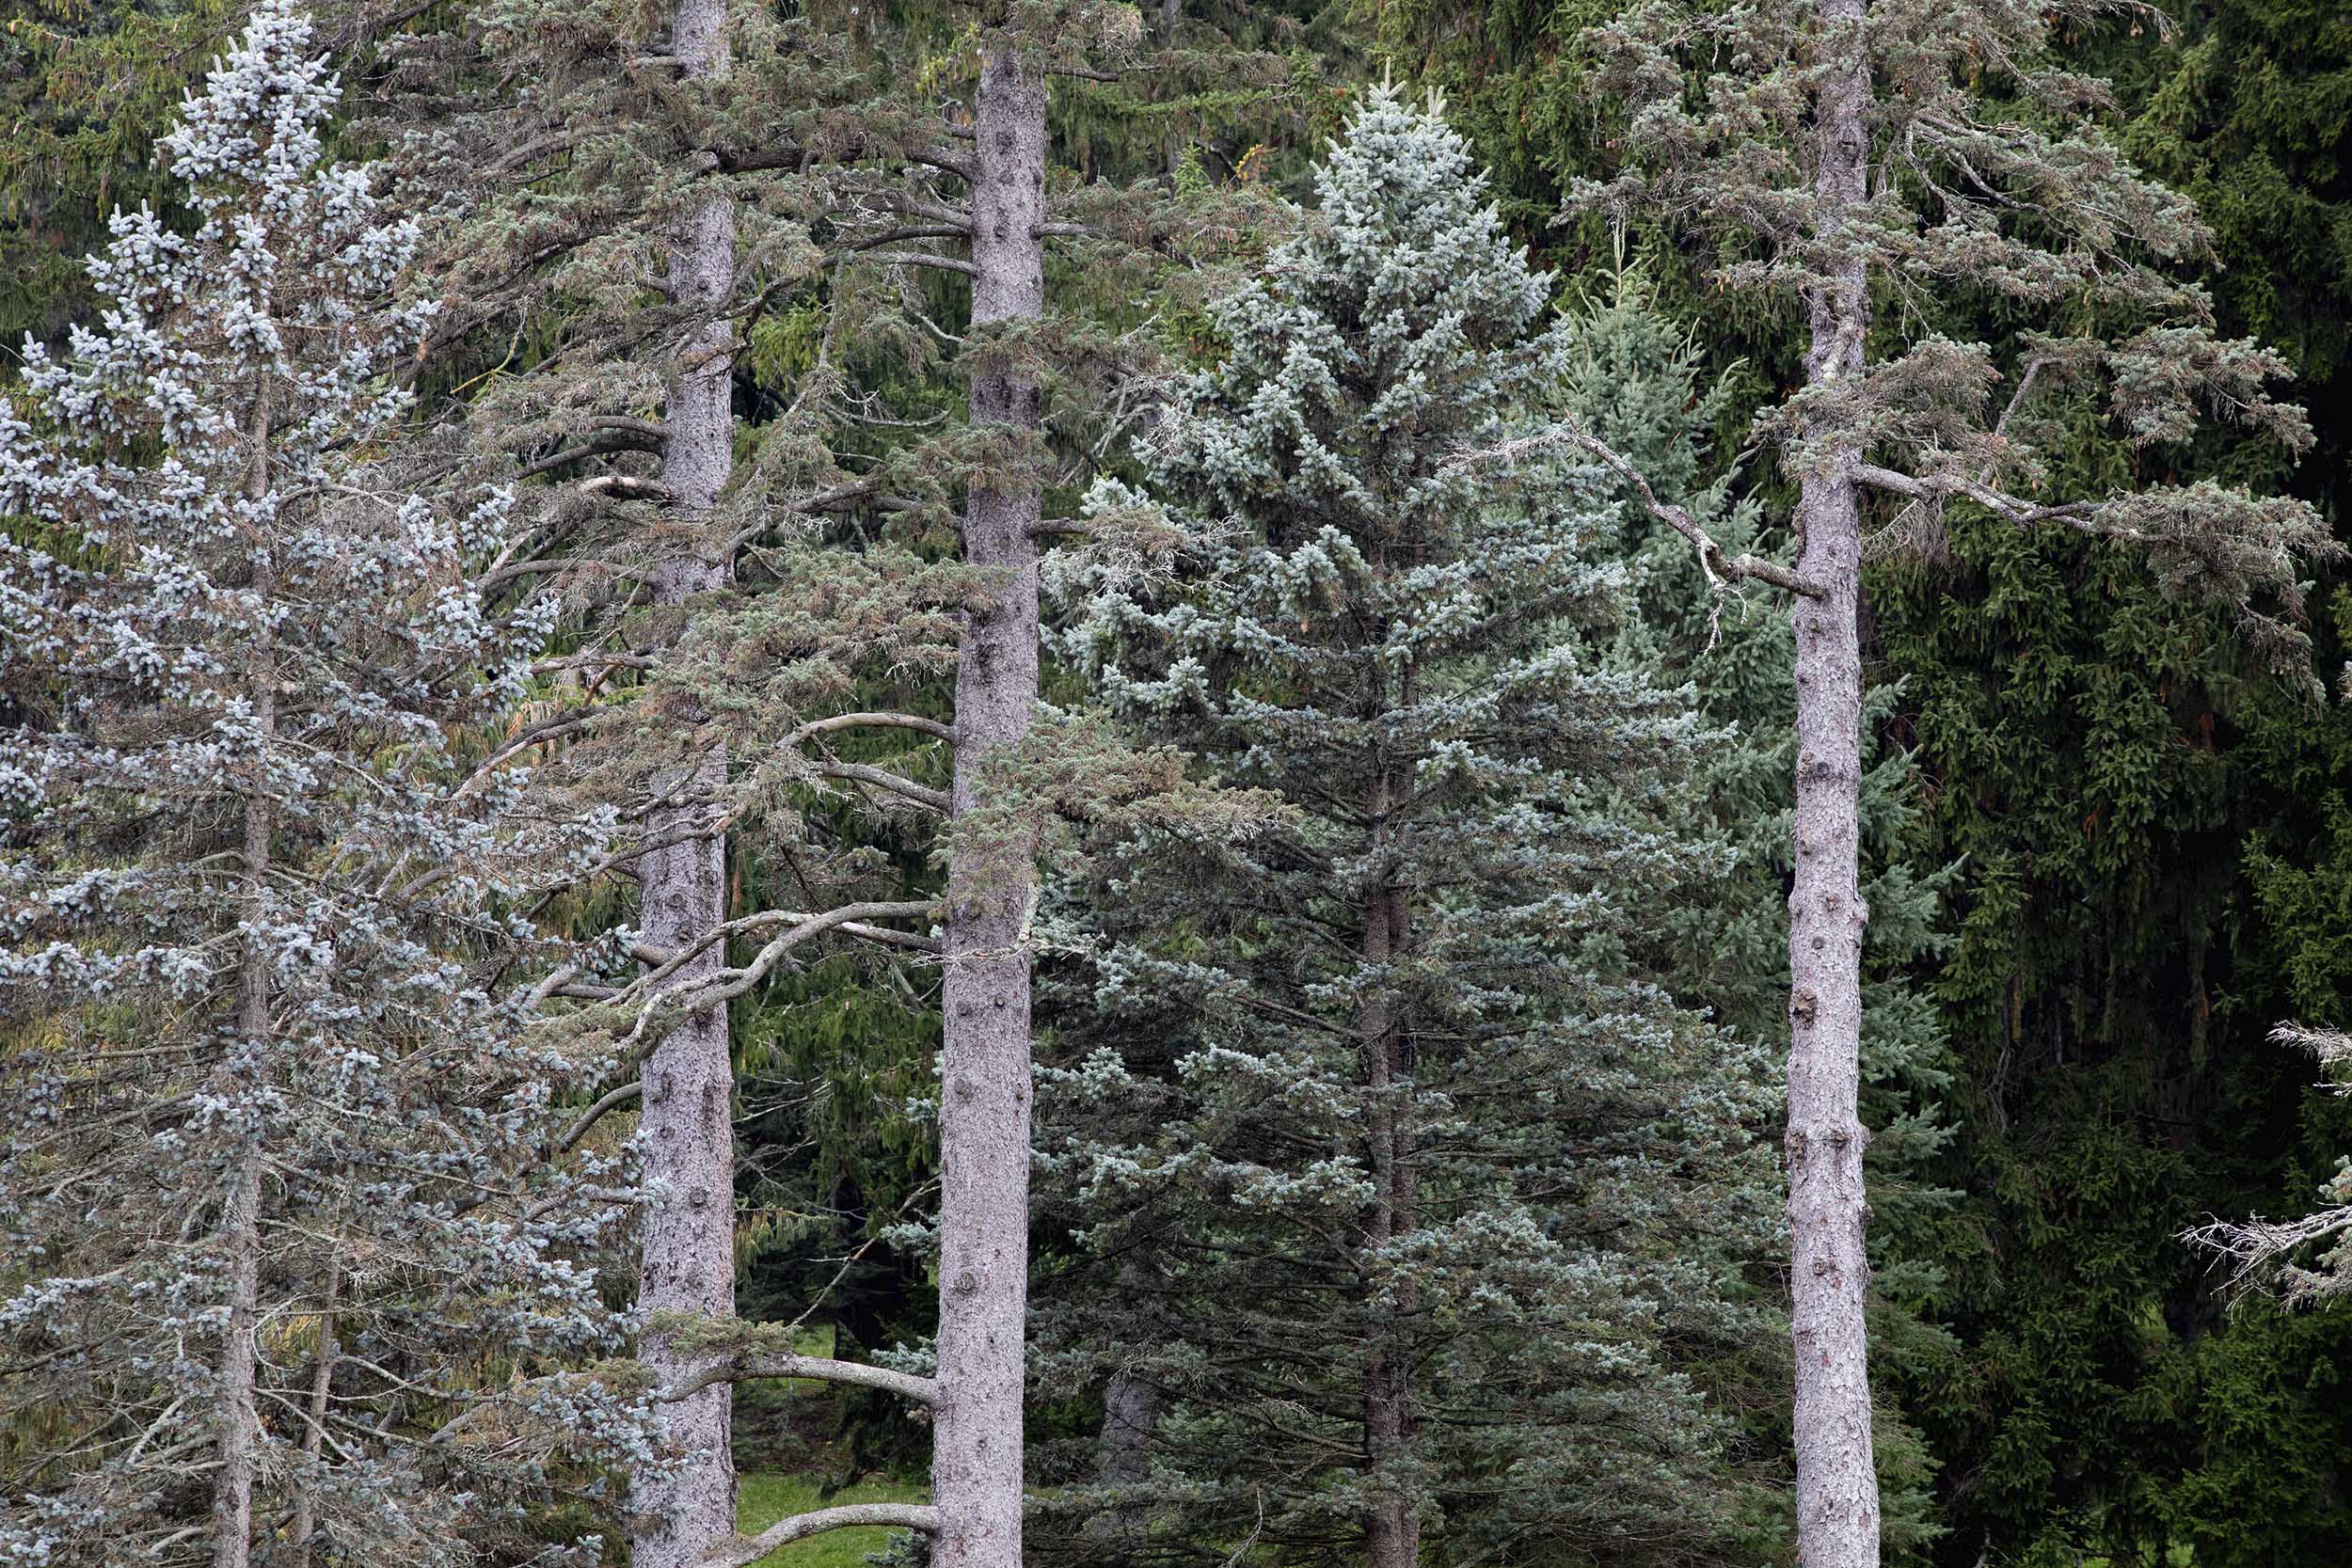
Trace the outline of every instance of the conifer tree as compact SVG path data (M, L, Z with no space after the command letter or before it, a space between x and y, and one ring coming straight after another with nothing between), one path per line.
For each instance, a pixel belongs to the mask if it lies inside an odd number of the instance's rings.
M1645 926L1720 866L1671 826L1701 730L1681 697L1611 661L1631 578L1601 553L1613 515L1593 471L1569 468L1542 410L1568 367L1549 288L1506 240L1458 135L1379 91L1317 172L1320 211L1254 282L1215 307L1223 362L1183 382L1147 455L1150 485L1184 543L1167 580L1101 562L1068 573L1069 653L1136 739L1188 751L1217 784L1276 803L1273 818L1170 816L1096 842L1090 878L1063 895L1083 959L1052 1085L1051 1168L1093 1260L1045 1305L1044 1369L1124 1381L1104 1482L1068 1495L1111 1525L1046 1538L1087 1560L1367 1561L1383 1568L1479 1557L1611 1562L1719 1560L1738 1549L1742 1487L1685 1357L1744 1343L1759 1323L1739 1301L1738 1236L1771 1179L1751 1130L1771 1109L1765 1059L1676 1006L1643 957ZM1096 513L1148 511L1152 501L1106 481Z
M933 1505L850 1505L781 1522L752 1541L719 1541L725 1420L714 1392L675 1428L675 1448L702 1476L693 1525L649 1519L669 1550L745 1561L831 1525L893 1523L935 1531L943 1560L1009 1563L1019 1557L1028 1076L1026 921L1039 822L1070 802L1035 800L1029 725L1038 696L1036 559L1053 531L1041 503L1055 470L1041 388L1048 366L1116 358L1110 340L1044 314L1048 242L1131 257L1168 227L1152 198L1053 189L1047 81L1115 76L1143 43L1132 9L1090 5L978 7L971 31L934 36L937 14L679 12L669 28L588 23L557 4L485 11L481 26L418 46L407 69L467 71L535 44L519 131L507 96L422 126L421 166L470 201L445 275L484 321L561 306L556 345L529 376L502 377L471 409L491 445L531 441L525 472L588 475L539 497L532 570L569 577L599 603L580 666L629 699L584 705L561 723L580 776L650 845L685 834L715 874L723 833L789 874L795 904L779 909L693 903L691 917L649 937L658 889L642 888L636 940L648 970L573 986L638 1057L709 1014L697 1062L718 1062L718 1004L848 937L940 956L946 1092L942 1096L941 1317L935 1377L793 1357L729 1321L719 1284L735 1260L713 1185L732 1151L721 1104L698 1090L688 1180L655 1182L648 1223L685 1237L669 1266L700 1281L692 1331L665 1313L646 1344L671 1393L787 1370L933 1402ZM691 494L672 482L685 391L707 422L723 413L719 367L752 361L752 389L782 404L739 442L745 462ZM842 803L855 816L946 818L946 898L883 896L888 863L838 831ZM722 269L707 226L711 288L645 299L640 251L731 214L733 265ZM814 359L760 384L771 304L819 321ZM891 353L931 382L901 408L859 377ZM668 562L700 562L691 596L662 589ZM1066 428L1115 441L1117 428L1065 404ZM924 687L953 665L952 707ZM758 951L731 964L724 944L756 935ZM647 1499L690 1482L648 1476ZM894 923L939 916L939 937ZM1076 214L1048 212L1054 194L1075 197Z
M162 149L199 221L186 235L148 209L115 216L113 245L88 270L107 312L56 361L28 342L24 396L0 414L0 682L15 717L0 764L0 1016L9 1021L0 1070L11 1114L0 1163L9 1260L0 1299L8 1445L4 1554L16 1562L453 1562L569 1447L618 1457L638 1442L620 1400L561 1370L620 1346L592 1265L624 1190L563 1175L545 1158L576 1072L528 1031L564 955L528 918L528 903L601 854L609 823L554 810L529 769L469 765L461 740L512 712L548 622L544 605L485 597L479 575L510 544L507 496L410 492L390 460L406 400L389 383L426 328L430 309L390 299L419 232L379 214L368 169L326 165L320 141L338 91L301 14L268 4L191 101Z
M1610 547L1634 565L1641 613L1627 625L1626 655L1664 680L1692 682L1702 714L1721 727L1697 769L1708 826L1732 848L1737 867L1703 897L1664 911L1659 923L1677 996L1748 1041L1769 1042L1784 1029L1789 789L1794 759L1792 649L1775 616L1723 613L1682 536L1627 497ZM1915 760L1883 738L1897 712L1899 689L1890 683L1866 692L1862 795L1863 893L1872 911L1872 941L1866 954L1860 1064L1863 1117L1875 1130L1866 1166L1874 1217L1871 1344L1919 1383L1931 1377L1949 1344L1926 1320L1944 1290L1942 1260L1955 1249L1947 1214L1956 1196L1926 1179L1951 1134L1940 1111L1952 1072L1932 999L1914 973L1947 948L1937 905L1949 870L1923 871L1911 848L1918 788ZM1565 398L1585 431L1629 459L1661 497L1681 507L1729 552L1762 551L1763 505L1734 494L1735 470L1709 461L1712 436L1726 423L1735 379L1706 377L1698 337L1660 314L1645 270L1624 262L1570 318ZM1935 1538L1923 1446L1883 1396L1876 1402L1890 1553L1912 1560ZM1771 1370L1783 1391L1742 1390L1742 1407L1770 1412L1773 1446L1787 1416L1785 1354ZM1884 1452L1890 1430L1900 1453Z
M1623 176L1579 191L1576 205L1664 215L1701 239L1719 288L1796 299L1809 334L1804 386L1758 420L1797 488L1793 572L1729 556L1679 507L1654 509L1695 543L1710 578L1772 582L1793 595L1797 745L1790 933L1788 1156L1800 1556L1806 1568L1854 1568L1879 1560L1880 1520L1864 1330L1864 1129L1857 1116L1862 942L1869 912L1857 886L1862 687L1858 605L1867 514L1881 544L1935 546L1946 507L1977 508L2018 528L2063 527L2144 550L2166 587L2238 606L2242 628L2283 669L2303 663L2297 562L2333 549L2309 507L2208 483L2143 483L2090 495L2056 495L2045 457L2055 406L2085 409L2141 450L2184 442L2205 415L2298 448L2309 438L2300 413L2265 390L2286 367L2258 344L2216 336L2206 295L2167 270L2206 244L2193 209L2121 160L2097 122L2105 87L2054 62L2052 31L2092 8L1800 0L1713 14L1663 0L1592 31L1595 87L1625 104ZM2038 324L1996 346L1944 336L1940 307L1961 297L1992 301Z

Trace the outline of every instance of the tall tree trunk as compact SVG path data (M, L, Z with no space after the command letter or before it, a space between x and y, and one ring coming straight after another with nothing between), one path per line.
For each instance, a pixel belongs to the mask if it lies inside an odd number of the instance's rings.
M252 1499L260 1430L257 1402L262 1149L259 1132L247 1132L226 1175L221 1238L229 1257L228 1312L220 1355L219 1465L213 1500L215 1568L246 1568L251 1554ZM239 977L238 1031L248 1050L269 1037L272 946L265 933L274 815L268 775L278 681L274 648L266 632L252 646L248 690L261 748L243 803L244 888L240 911L246 930ZM259 502L269 494L271 418L266 385L257 392L252 416L255 451L246 477L246 497ZM257 600L267 601L275 578L266 555L259 555L251 590ZM240 1087L232 1079L226 1086L232 1096Z
M942 1114L941 1294L932 1481L940 1525L932 1554L939 1568L1018 1568L1022 1554L1023 1405L1030 1141L1030 967L1025 933L1034 896L1033 846L1025 832L965 830L974 808L990 804L991 764L1027 734L1038 695L1038 480L1019 466L970 489L963 527L964 560L999 575L992 603L967 616L958 666L952 809L957 825L948 887L945 943L945 1076ZM974 327L1041 315L1047 102L1042 75L1009 47L986 55L975 102L973 205ZM1034 374L981 344L969 399L974 423L1032 434L1040 427L1040 391Z
M1412 1126L1392 1092L1406 1072L1403 1034L1389 998L1378 994L1363 1009L1361 1051L1367 1084L1379 1098L1367 1128L1375 1193L1364 1233L1368 1252L1383 1248L1413 1225ZM1368 1460L1376 1470L1396 1464L1411 1433L1410 1349L1399 1328L1411 1305L1401 1286L1388 1329L1376 1332L1366 1360L1363 1412ZM1420 1520L1412 1498L1375 1488L1363 1518L1368 1568L1416 1568L1420 1553ZM1363 954L1368 967L1393 963L1405 940L1408 911L1405 889L1383 884L1365 899ZM1387 821L1404 801L1383 760L1368 807L1375 854L1388 837ZM1411 690L1408 673L1402 690Z
M259 1427L255 1387L258 1373L260 1149L249 1138L230 1170L222 1227L230 1262L229 1310L219 1367L223 1402L216 1415L220 1430L220 1465L214 1496L214 1568L246 1568L250 1556L253 1491Z
M1150 1479L1152 1446L1156 1439L1163 1399L1158 1386L1121 1368L1109 1378L1104 1393L1102 1428L1096 1449L1096 1478L1107 1487L1137 1488ZM1157 1338L1155 1299L1151 1267L1132 1255L1121 1261L1117 1276L1118 1290L1155 1325L1146 1332ZM1146 1527L1151 1510L1124 1500L1089 1523L1088 1540L1109 1544Z
M1859 495L1850 471L1859 456L1849 447L1802 481L1797 573L1826 590L1820 598L1797 597L1793 615L1799 752L1795 779L1795 868L1791 895L1788 1159L1795 1374L1794 1435L1801 1568L1876 1568L1880 1520L1867 1361L1864 1148L1868 1137L1859 1119L1860 957L1867 911L1858 894L1861 675L1857 613L1860 576ZM1826 0L1821 39L1831 66L1817 90L1817 224L1829 244L1866 198L1869 75L1862 34L1867 0ZM1809 386L1823 386L1861 373L1869 304L1860 259L1840 262L1810 299Z
M732 1073L727 1010L720 1004L675 1022L644 1068L641 1120L647 1182L654 1193L644 1218L639 1302L644 1310L721 1320L734 1313ZM726 584L732 568L707 526L732 462L732 324L721 315L732 293L735 262L731 198L717 188L688 211L674 240L665 287L675 307L710 314L691 330L676 365L666 418L661 467L675 518L695 546L659 566L653 594L658 604L675 605ZM638 1478L633 1490L632 1568L691 1568L711 1543L728 1538L735 1529L736 1481L731 1453L731 1386L723 1381L666 1407L667 1432L687 1457L675 1472ZM651 850L640 862L643 924L653 944L675 948L694 942L725 918L725 842L713 834ZM724 0L680 0L673 20L673 49L688 80L716 76L728 70ZM700 1358L676 1349L670 1335L647 1335L644 1360L661 1382L675 1381L695 1370ZM690 800L723 786L727 760L717 752L697 760ZM706 810L691 805L647 824L656 840L703 825ZM681 983L724 965L725 952L714 945L677 972Z

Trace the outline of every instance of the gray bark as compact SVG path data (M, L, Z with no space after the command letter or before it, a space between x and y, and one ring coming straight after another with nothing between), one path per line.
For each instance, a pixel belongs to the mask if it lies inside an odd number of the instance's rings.
M230 1167L222 1226L230 1263L229 1311L219 1366L223 1402L218 1412L221 1455L214 1499L214 1568L246 1568L249 1562L258 1416L255 1392L258 1330L260 1150L249 1141Z
M1027 734L1038 696L1038 482L1025 474L971 486L963 526L964 560L999 575L993 601L966 617L957 678L952 812L958 827L949 878L945 943L940 1313L932 1481L938 1525L932 1558L939 1568L1019 1568L1022 1553L1023 1399L1030 1142L1030 964L1025 936L1034 891L1033 847L1025 832L967 831L974 808L989 803L991 764ZM975 328L1041 315L1046 129L1043 76L1011 50L999 47L986 55L976 97L972 192ZM981 360L969 393L972 421L1033 433L1040 425L1040 390L1034 376L992 357Z
M1400 1099L1391 1097L1405 1074L1404 1038L1390 1003L1381 995L1364 1008L1361 1052L1368 1084L1380 1097L1369 1119L1369 1160L1376 1191L1364 1227L1367 1252L1383 1248L1414 1224L1412 1156L1413 1132ZM1411 1433L1410 1348L1392 1332L1376 1338L1367 1357L1363 1401L1367 1460L1376 1470L1395 1464ZM1363 1518L1369 1568L1416 1568L1420 1554L1420 1521L1411 1498L1375 1491ZM1409 911L1405 889L1380 885L1366 897L1362 946L1367 967L1392 963L1406 939ZM1381 760L1369 806L1375 854L1388 838L1387 819L1405 800L1405 788L1393 783L1388 764ZM1409 700L1410 676L1407 673L1399 703ZM1398 1317L1409 1310L1410 1302L1399 1301Z
M1858 891L1861 673L1858 630L1860 530L1854 451L1846 448L1803 480L1798 508L1798 576L1821 587L1820 596L1796 598L1793 615L1799 752L1795 779L1795 868L1790 901L1790 1043L1787 1141L1795 1374L1794 1437L1801 1568L1876 1568L1880 1514L1873 1454L1864 1307L1869 1271L1864 1248L1866 1131L1859 1121L1860 957L1867 913ZM1826 0L1823 42L1836 63L1817 88L1817 198L1824 249L1866 197L1868 67L1860 40L1866 0ZM1808 385L1821 386L1861 373L1868 306L1863 262L1838 261L1809 301Z
M1096 1448L1096 1479L1106 1487L1138 1489L1151 1478L1151 1460L1163 1403L1159 1386L1120 1368L1110 1376L1104 1392L1102 1426ZM1151 1510L1136 1501L1122 1499L1088 1522L1086 1538L1104 1550L1116 1552L1119 1539L1148 1527ZM1131 1256L1121 1261L1117 1277L1119 1291L1134 1301L1136 1311L1146 1314L1147 1335L1157 1338L1156 1314L1151 1311L1151 1270L1139 1258Z
M307 1460L315 1465L322 1449L334 1373L341 1356L335 1321L342 1270L340 1263L330 1259L320 1318L319 1340L306 1416L307 1424L301 1446ZM288 1536L294 1549L294 1568L310 1568L316 1520L314 1479L306 1479L297 1497L294 1517Z
M228 1314L220 1354L220 1467L215 1479L213 1504L215 1568L247 1568L251 1551L253 1490L259 1433L257 1400L262 1151L258 1133L249 1133L226 1172L221 1237L229 1260ZM249 691L262 750L243 803L244 887L241 912L247 929L239 977L238 1029L245 1041L259 1042L269 1034L272 954L262 928L266 913L274 817L266 775L269 743L274 736L278 671L273 650L263 637L253 649ZM267 495L270 484L268 402L265 389L257 397L253 418L255 452L246 479L246 495L257 501ZM257 564L252 590L257 599L266 599L273 581L273 568L265 562Z
M1098 1468L1101 1479L1107 1484L1135 1486L1150 1478L1150 1449L1157 1427L1161 1401L1160 1390L1149 1382L1123 1372L1114 1374L1105 1388L1103 1430L1098 1444Z
M645 1312L727 1319L734 1311L732 1075L727 1008L720 1003L675 1022L643 1068L641 1129L651 1197L644 1214L639 1304ZM721 314L732 292L735 261L732 202L723 188L702 198L684 216L674 240L666 285L674 305L711 314L691 332L675 368L660 460L676 521L696 532L696 548L658 567L653 593L658 603L675 605L725 584L731 567L705 525L730 474L733 325ZM707 1384L665 1412L665 1427L686 1462L672 1473L639 1477L632 1489L632 1568L689 1568L735 1532L736 1481L731 1453L731 1385ZM712 834L648 852L639 863L644 935L659 948L684 950L725 918L725 842ZM722 74L728 67L724 0L681 0L674 16L673 49L689 79ZM681 1353L665 1333L647 1335L643 1357L660 1386L687 1382L710 1357ZM689 800L724 784L726 759L716 753L698 759ZM672 976L681 986L725 964L723 944L713 944ZM657 841L696 824L703 813L690 806L646 824Z

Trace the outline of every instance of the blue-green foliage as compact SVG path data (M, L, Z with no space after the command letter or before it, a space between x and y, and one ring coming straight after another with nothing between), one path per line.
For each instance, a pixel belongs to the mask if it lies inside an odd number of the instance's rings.
M1769 1322L1747 1302L1738 1264L1770 1243L1772 1167L1752 1133L1771 1114L1767 1054L1676 1006L1651 965L1657 924L1723 870L1721 847L1683 832L1693 756L1708 736L1681 692L1660 687L1615 657L1634 577L1603 551L1616 522L1593 476L1563 464L1539 414L1564 366L1549 285L1508 243L1454 134L1381 92L1319 171L1320 214L1216 313L1228 356L1184 383L1150 457L1150 484L1186 541L1167 576L1098 562L1061 583L1073 613L1063 645L1110 712L1141 740L1184 747L1216 780L1279 803L1250 831L1166 824L1094 847L1087 877L1062 886L1059 930L1073 946L1043 1106L1053 1192L1088 1248L1068 1278L1045 1282L1040 1329L1055 1391L1106 1378L1152 1392L1139 1480L1068 1492L1087 1556L1309 1563L1358 1559L1368 1515L1402 1498L1435 1561L1488 1550L1570 1563L1737 1559L1754 1512L1693 1364L1748 1349ZM1373 1410L1399 1401L1404 1431L1386 1437ZM1106 484L1098 511L1147 504Z
M115 218L113 245L88 268L109 312L57 361L28 346L25 394L0 411L0 688L14 712L0 742L0 1560L18 1565L245 1560L238 1504L215 1512L213 1491L233 1450L250 1455L252 1532L320 1563L437 1564L543 1547L563 1521L515 1528L564 1449L625 1450L641 1439L622 1395L560 1374L622 1343L594 1265L629 1195L614 1175L585 1185L549 1160L574 1069L532 1037L543 976L565 956L527 917L532 903L603 853L606 820L555 811L525 767L469 764L468 742L507 722L548 617L484 596L476 574L509 541L505 496L419 493L385 461L405 401L390 384L431 311L388 303L418 232L376 210L370 171L325 164L320 135L338 94L304 17L265 5L163 147L200 221L183 236L146 211Z
M1913 1560L1933 1537L1928 1493L1932 1465L1889 1393L1944 1365L1951 1349L1926 1316L1943 1295L1942 1258L1962 1243L1949 1217L1957 1195L1926 1182L1922 1172L1949 1140L1939 1108L1949 1083L1948 1056L1932 1003L1912 975L1948 945L1938 930L1938 899L1950 869L1922 870L1911 857L1917 786L1911 754L1886 737L1898 712L1898 689L1883 685L1865 699L1864 888L1871 913L1865 960L1864 1116L1873 1133L1869 1161L1874 1297L1871 1321L1881 1392L1877 1448L1886 1496L1885 1546L1892 1561ZM1795 756L1793 645L1784 607L1756 594L1728 606L1717 603L1685 539L1627 499L1611 543L1635 562L1642 612L1624 631L1626 656L1671 679L1691 681L1703 714L1721 726L1696 773L1707 807L1699 820L1735 854L1738 868L1702 901L1665 908L1660 921L1677 991L1744 1039L1777 1046L1787 1036L1788 824ZM1728 551L1771 554L1755 500L1733 500L1734 473L1709 465L1708 432L1720 427L1729 383L1703 376L1698 342L1653 308L1641 271L1621 266L1609 290L1569 318L1568 396L1586 428L1632 460L1661 497L1683 505ZM1784 1373L1770 1375L1760 1441L1782 1443Z

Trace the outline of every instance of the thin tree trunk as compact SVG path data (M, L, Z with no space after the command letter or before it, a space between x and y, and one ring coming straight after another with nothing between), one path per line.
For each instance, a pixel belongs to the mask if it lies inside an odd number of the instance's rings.
M1859 1119L1860 957L1867 913L1858 892L1861 673L1857 616L1861 526L1850 449L1802 480L1798 574L1824 588L1823 597L1795 599L1794 623L1799 752L1795 779L1795 866L1791 897L1788 1161L1795 1373L1794 1435L1801 1568L1876 1568L1880 1514L1873 1454L1864 1307L1869 1272L1864 1243L1863 1151L1868 1137ZM1835 63L1817 89L1817 196L1822 237L1832 238L1866 198L1869 77L1861 38L1867 0L1826 0L1821 38ZM1810 302L1809 386L1822 386L1861 373L1868 305L1860 260L1840 263Z
M1389 999L1378 995L1364 1007L1361 1052L1368 1085L1379 1098L1368 1128L1375 1192L1365 1231L1367 1252L1382 1248L1413 1225L1412 1129L1391 1092L1404 1075L1403 1036ZM1401 1293L1386 1332L1377 1331L1366 1359L1363 1413L1368 1461L1376 1471L1395 1465L1411 1434L1410 1346L1403 1342L1398 1324L1411 1307ZM1375 1487L1363 1517L1368 1568L1416 1568L1420 1553L1420 1521L1412 1498ZM1408 911L1405 889L1382 885L1366 899L1363 953L1368 967L1392 963L1404 941ZM1375 851L1388 835L1386 822L1402 801L1383 761L1369 805Z
M220 1464L213 1499L215 1568L247 1568L251 1553L253 1491L260 1430L257 1402L262 1146L258 1132L248 1132L228 1169L221 1237L229 1257L228 1312L220 1355ZM273 818L266 768L274 729L278 674L273 649L265 633L255 640L248 690L262 748L243 804L244 889L241 914L246 929L239 981L238 1030L250 1050L269 1036L272 952L265 932ZM246 475L246 496L258 501L268 495L270 418L265 388L257 396L253 417L256 449ZM262 600L271 592L272 571L262 562L255 570L252 593Z
M948 886L945 943L945 1078L942 1112L941 1293L932 1482L940 1527L931 1550L938 1568L1018 1568L1022 1556L1023 1405L1030 1141L1030 968L1025 932L1034 895L1033 847L1025 832L966 830L974 808L992 804L991 763L1027 734L1038 697L1038 481L1020 470L970 489L963 527L964 560L999 575L993 602L966 618L957 677L952 811L958 826ZM1046 97L1041 73L1002 47L986 55L975 101L973 327L1041 315ZM1029 371L988 356L971 379L973 422L1034 433L1040 425L1040 388Z
M1134 1487L1149 1478L1151 1448L1156 1434L1161 1401L1160 1391L1155 1385L1122 1370L1113 1373L1104 1389L1103 1425L1097 1448L1097 1474L1104 1484ZM1136 1256L1122 1259L1117 1276L1120 1292L1134 1301L1151 1300L1151 1268Z
M734 1313L732 1073L727 1009L721 1004L676 1022L647 1060L643 1074L641 1126L650 1199L644 1217L639 1304L645 1312L723 1320ZM660 565L653 589L657 603L675 605L726 584L731 565L702 532L731 471L733 325L721 315L733 288L735 261L731 199L722 188L711 192L687 214L673 243L666 286L673 305L712 313L691 333L676 368L665 421L661 473L678 523L696 531L696 549ZM638 1477L633 1488L632 1568L691 1568L709 1545L735 1533L736 1480L731 1452L731 1386L721 1381L667 1406L668 1434L686 1458L674 1472ZM664 947L688 946L725 918L725 842L713 834L651 851L640 861L642 917L648 939ZM728 70L724 0L681 0L674 16L673 49L688 80L719 75ZM660 1382L679 1381L699 1370L702 1358L676 1349L670 1335L658 1330L647 1335L643 1357ZM727 760L716 752L696 761L689 801L723 786ZM647 824L656 839L700 823L705 810L691 804ZM680 983L724 965L724 952L714 945L677 973Z
M334 1323L341 1281L341 1266L331 1258L320 1323L319 1342L307 1411L307 1426L301 1445L309 1465L315 1466L321 1451L333 1374L341 1354ZM314 1476L306 1476L297 1495L295 1513L289 1539L294 1549L294 1568L310 1568L316 1520Z
M259 1424L256 1398L259 1261L260 1149L250 1139L230 1168L223 1225L230 1263L229 1312L219 1368L223 1402L219 1411L221 1463L214 1495L215 1568L247 1568L252 1530L252 1498Z
M1104 1483L1120 1486L1137 1486L1150 1477L1150 1450L1157 1429L1161 1400L1159 1389L1149 1382L1123 1372L1115 1373L1105 1388L1103 1429L1098 1445L1098 1472Z

